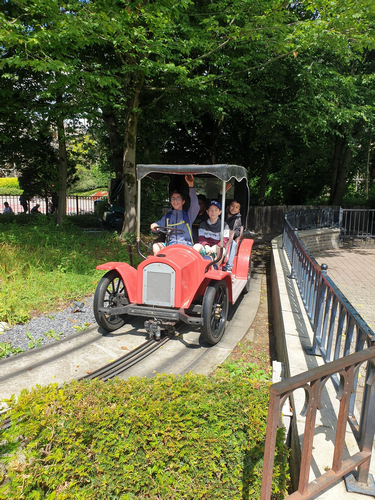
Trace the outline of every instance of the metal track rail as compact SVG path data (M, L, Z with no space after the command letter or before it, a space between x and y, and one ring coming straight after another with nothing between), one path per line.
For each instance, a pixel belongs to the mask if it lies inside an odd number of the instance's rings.
M77 380L92 379L100 379L105 381L113 378L140 361L167 343L171 338L167 336L159 340L150 339L128 353L114 361L98 369L83 377L78 378ZM0 426L0 431L4 430L10 427L11 423L11 419L9 417L4 420Z
M171 337L165 337L158 341L151 339L142 344L138 347L116 360L83 377L82 377L77 380L90 379L100 379L105 381L116 376L140 361L156 350L161 347L169 341Z
M160 340L150 339L128 353L114 361L94 371L83 377L78 378L77 380L92 379L100 379L105 381L113 378L140 361L164 345L170 340L171 336L165 336ZM8 416L0 425L0 431L4 430L10 427L11 423L11 420ZM176 332L182 326L182 322L180 321L175 324Z

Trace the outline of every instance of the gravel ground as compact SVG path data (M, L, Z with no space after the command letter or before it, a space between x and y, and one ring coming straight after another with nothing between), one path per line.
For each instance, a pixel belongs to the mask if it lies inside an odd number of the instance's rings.
M95 320L92 306L93 300L92 296L79 302L72 302L70 307L64 310L44 316L37 317L25 324L16 325L0 333L0 343L10 344L13 348L17 348L24 351L57 341L77 331L88 327L95 323ZM12 351L6 357L16 354ZM31 338L28 338L27 333Z

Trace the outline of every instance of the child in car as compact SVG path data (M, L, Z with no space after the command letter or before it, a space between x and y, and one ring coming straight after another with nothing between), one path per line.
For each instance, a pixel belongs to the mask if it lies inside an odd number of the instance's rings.
M194 178L192 174L184 176L189 188L190 206L187 211L183 209L186 199L185 201L184 195L176 191L171 192L170 199L173 210L169 212L158 221L151 224L151 230L155 231L159 226L174 229L183 230L180 234L171 232L169 240L169 245L176 244L178 243L193 246L192 223L196 218L199 211L199 206L197 196L194 187ZM156 255L161 249L165 247L165 243L157 241L153 243L153 254Z
M194 222L193 223L193 235L194 243L198 243L198 234L199 226L202 221L206 221L208 219L207 208L208 201L205 195L202 194L198 194L199 211L197 216Z
M229 235L233 237L229 251L228 261L222 269L229 272L232 270L234 257L236 253L237 243L235 240L241 235L242 221L240 210L241 210L241 204L237 200L233 200L230 204L226 213L225 222L228 224L230 232Z
M208 217L208 221L202 221L199 226L198 233L198 243L194 245L194 249L198 251L203 257L208 256L213 260L215 260L219 249L219 245L221 237L221 224L220 215L222 212L220 203L214 200L209 203L207 210ZM225 247L229 239L229 227L227 223L224 223L223 246Z

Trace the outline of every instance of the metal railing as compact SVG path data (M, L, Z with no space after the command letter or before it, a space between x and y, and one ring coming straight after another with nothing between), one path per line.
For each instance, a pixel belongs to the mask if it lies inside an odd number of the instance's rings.
M285 219L293 228L297 228L301 230L329 227L338 227L340 221L339 216L339 209L332 207L325 207L323 208L294 210L285 214Z
M94 213L95 200L95 196L66 196L66 211L67 215L74 215ZM19 196L13 195L0 195L0 213L3 213L4 207L4 202L7 201L15 214L23 213L24 210L20 203ZM46 201L44 198L34 197L29 201L28 208L28 213L36 204L40 204L39 210L45 215L48 211L48 207L46 207Z
M371 245L375 244L375 209L346 209L340 208L340 243L344 246Z
M368 473L375 430L375 400L374 387L375 373L373 361L367 363L366 384L357 391L360 365L374 355L375 334L335 284L327 275L327 265L320 266L307 250L297 233L297 229L311 229L315 223L308 213L304 218L301 214L286 214L283 237L283 244L291 264L291 277L295 279L313 331L313 346L307 353L322 356L326 365L276 384L278 390L271 389L270 411L268 421L272 436L279 422L282 405L287 397L298 387L304 387L310 399L307 403L307 418L303 443L301 470L298 492L289 498L309 498L331 485L335 484L339 479L358 467L357 481L349 487L354 491L375 495L375 486L369 489L368 479L372 480ZM322 388L328 378L332 380L337 396L341 400L336 439L334 465L331 471L315 481L314 485L308 485L308 477L314 433L316 411L319 407ZM345 432L347 420L360 449L360 454L342 463L342 436ZM321 227L338 227L333 213L324 213L316 219ZM265 462L271 460L273 436L270 445L266 443ZM266 478L262 500L269 500L269 489ZM360 424L353 412L360 406ZM363 403L356 405L356 398L359 393Z
M326 363L337 358L350 354L353 350L358 351L375 341L375 334L327 274L327 266L322 263L321 267L305 247L295 230L286 219L283 237L283 244L291 264L292 270L291 277L295 278L314 334L314 340L311 354L321 355Z
M368 486L369 470L375 430L375 347L371 347L295 376L272 385L270 389L270 400L268 413L261 494L259 499L267 500L271 499L272 477L277 429L282 426L280 419L281 412L285 401L297 389L304 388L306 396L305 406L303 413L306 416L298 490L287 497L287 499L307 500L339 482L345 476L349 477L346 484L350 484L350 491L374 495L375 489ZM309 476L313 446L315 425L317 410L321 408L322 393L326 383L334 374L338 374L340 378L340 389L337 396L340 401L333 456L332 467L326 472L309 483ZM345 444L346 422L353 419L349 412L351 396L355 390L355 380L361 364L367 362L366 397L367 404L363 404L361 414L359 430L359 451L353 455L343 460ZM356 477L348 475L358 467Z

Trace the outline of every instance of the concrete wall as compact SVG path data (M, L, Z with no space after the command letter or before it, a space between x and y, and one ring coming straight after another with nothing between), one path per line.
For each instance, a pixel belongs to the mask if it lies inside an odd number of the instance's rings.
M287 313L284 306L282 304L287 294L285 279L280 266L280 262L275 259L275 253L277 253L277 247L281 245L281 237L279 237L271 243L273 243L273 249L271 263L271 280L272 312L274 331L276 342L277 358L283 365L283 378L289 378L292 376L289 362L288 348L286 340L287 336L285 328L288 321L285 317ZM288 440L288 444L291 450L289 463L292 483L294 491L298 488L299 475L301 459L301 450L296 418L291 418ZM292 410L295 411L294 399L292 395L290 401Z
M302 231L298 231L298 235L301 239L305 245L308 251L313 255L317 252L327 250L335 249L339 248L339 242L340 230L333 228L323 228L319 229L307 230Z

